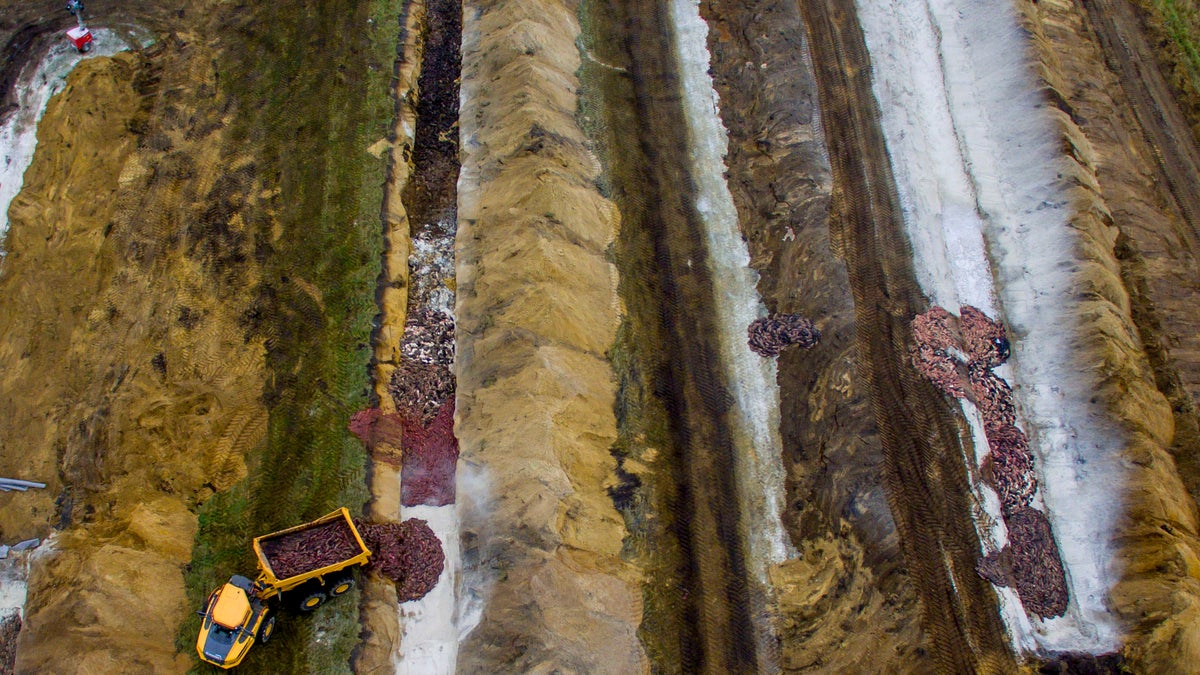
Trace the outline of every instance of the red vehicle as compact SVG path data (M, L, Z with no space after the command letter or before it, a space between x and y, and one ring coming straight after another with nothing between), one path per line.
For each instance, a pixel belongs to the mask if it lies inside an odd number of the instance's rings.
M93 40L93 36L89 29L85 26L83 18L83 4L81 0L70 0L66 6L67 10L76 16L78 24L76 27L69 29L66 33L69 40L79 53L85 53L90 51Z
M75 27L68 30L66 34L69 40L80 53L87 53L92 47L93 37L89 29L85 27Z

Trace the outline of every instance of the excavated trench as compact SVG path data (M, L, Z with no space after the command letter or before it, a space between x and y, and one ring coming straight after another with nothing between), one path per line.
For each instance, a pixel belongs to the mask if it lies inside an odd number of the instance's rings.
M598 61L621 70L590 64L595 76L607 183L623 217L614 252L628 314L624 338L633 367L620 374L628 397L632 388L661 407L662 461L672 468L658 478L670 484L655 488L664 495L656 506L667 511L670 524L654 533L657 541L666 536L677 551L677 604L652 605L650 611L677 611L677 617L656 617L656 621L674 623L678 630L669 648L683 672L751 672L757 670L754 588L745 563L747 541L739 523L742 516L735 479L735 449L731 431L732 393L721 368L714 286L701 216L696 207L695 177L691 175L680 77L668 15L660 2L589 2L585 38ZM628 398L618 424L639 424L628 417L635 407ZM618 489L616 499L629 513L631 505Z
M842 188L831 205L832 237L841 244L855 300L858 365L869 382L884 454L883 474L910 576L923 608L923 624L935 663L948 672L1007 672L1015 668L992 590L974 571L981 544L970 516L969 487L961 448L966 434L943 396L918 378L906 362L905 346L911 342L907 327L908 319L926 307L916 283L870 80L870 61L852 3L801 2L813 55L834 182Z
M894 626L909 637L887 642L891 652L909 654L905 668L914 668L926 650L945 671L1003 671L1015 667L991 589L974 571L980 545L971 516L962 446L963 426L940 394L917 378L907 364L907 320L925 307L912 270L870 86L867 57L850 3L831 9L820 3L801 4L809 35L792 7L774 3L761 13L792 56L791 71L805 73L804 42L813 45L814 76L778 77L774 84L810 104L819 92L831 169L819 152L821 139L797 142L796 127L815 132L814 111L798 121L780 104L764 122L768 132L749 136L750 95L733 90L733 80L768 68L770 44L738 43L730 23L755 19L728 3L711 2L704 11L715 19L713 71L735 142L729 165L756 265L765 273L759 288L773 310L815 312L829 345L780 359L781 398L795 412L782 422L789 468L787 530L798 546L843 539L841 555L856 561L871 620ZM623 215L615 252L628 314L623 345L629 360L623 372L622 420L630 440L618 453L637 462L645 426L661 425L662 452L671 467L644 484L628 479L621 505L635 535L672 542L650 557L649 566L676 576L679 592L647 593L648 614L660 609L676 616L657 616L642 627L654 654L676 656L684 671L767 670L803 663L804 640L779 646L777 635L759 635L757 586L745 563L747 540L735 478L738 470L730 430L731 386L720 366L714 280L708 272L695 177L688 173L689 148L671 27L659 3L597 2L585 14L585 85L592 74L608 186ZM821 422L801 384L836 375L854 384L832 407L862 430L855 440ZM782 155L802 178L773 175L781 184L754 185L755 158L746 146L777 162ZM802 263L770 254L779 240L792 241L800 231ZM913 597L906 594L906 579L926 609L916 635ZM836 362L854 352L859 370L838 369ZM835 611L850 593L834 592L824 601ZM748 216L765 197L769 202L763 222ZM829 259L828 226L843 264ZM847 294L828 279L847 278L854 309ZM829 203L829 177L840 187ZM898 567L897 540L908 570ZM814 450L829 441L824 458ZM660 520L646 516L656 507Z
M853 0L703 0L714 109L729 136L723 167L699 150L694 63L680 54L700 37L679 27L681 0L395 2L402 33L393 85L400 100L391 136L364 121L348 165L393 154L384 208L386 248L377 296L384 315L375 332L375 397L369 403L356 375L326 392L324 370L311 373L317 401L336 412L310 424L338 432L330 454L356 466L296 480L307 511L324 509L312 492L358 482L357 450L343 436L350 403L394 410L410 402L391 391L407 317L453 311L457 324L458 505L444 506L448 562L462 543L462 567L442 579L435 606L398 605L395 592L366 584L357 644L353 608L281 625L292 635L257 652L247 667L410 672L857 672L1017 672L1020 668L992 586L980 577L970 429L957 407L909 367L910 319L929 307L917 280L872 83L872 66ZM146 100L107 123L114 138L127 138L152 109L157 131L126 151L164 172L192 152L207 182L227 174L222 167L284 167L283 176L248 183L241 192L272 204L253 207L273 245L242 251L265 289L277 281L284 296L204 303L206 322L239 328L203 354L220 364L239 347L265 351L268 369L228 385L254 400L221 395L227 418L175 432L166 448L202 454L243 417L259 421L217 449L238 474L224 483L198 472L185 484L164 465L154 480L183 495L160 526L141 503L132 516L87 513L106 555L139 555L174 586L157 609L136 594L94 596L96 606L139 607L164 618L148 670L192 667L184 595L233 570L230 557L269 522L298 520L300 505L245 505L244 475L268 489L289 477L262 468L261 435L277 446L288 421L313 416L302 367L321 344L356 353L346 372L361 371L374 261L374 173L333 192L306 192L342 170L343 136L304 129L362 91L336 88L340 101L325 101L320 74L290 53L281 72L261 72L231 36L215 53L192 35L164 50L120 61L101 74L124 86L125 69L165 68L164 102L207 101L226 76L214 56L233 62L244 81L229 89L236 123L217 119L221 106L202 107L213 128L234 130L194 148L195 125L164 127L162 102ZM823 338L811 351L792 347L766 368L778 381L778 475L748 473L739 372L730 366L728 287L710 229L717 200L706 168L725 176L762 310L815 318ZM1123 230L1115 245L1135 294L1133 308L1161 388L1187 404L1195 382L1192 352L1167 339L1185 333L1188 298L1170 293L1151 227L1136 229L1139 200L1120 191L1138 181L1105 164L1099 168ZM41 569L34 600L63 614L42 613L20 639L26 664L58 664L55 621L77 603L46 591L75 584L94 594L99 578L61 566ZM198 320L168 293L138 311L137 300L164 281L115 286L88 321L112 323L121 307L131 327L165 315L178 341ZM114 240L170 248L136 227L139 212L170 211L192 174L176 170L172 183L138 199L140 183L100 186L126 195ZM103 341L81 332L87 346L141 345L125 361L145 363L138 382L172 378L194 352L126 331ZM391 520L404 513L398 445L373 449L371 515ZM74 650L109 660L108 642L136 623L125 612L89 628L66 626ZM1104 101L1089 108L1065 94L1057 104L1095 137L1108 139ZM258 40L256 56L305 37L250 30L240 19L203 25ZM352 221L364 246L330 254L311 232L337 234ZM249 344L243 322L265 303L278 313L263 341ZM349 313L327 303L349 304L359 330L349 337L304 329L303 316L337 327ZM1195 409L1176 409L1178 461L1188 464ZM44 25L32 20L3 27L7 58ZM154 408L123 427L127 439L163 423ZM151 396L126 390L111 411L146 409ZM85 458L75 460L80 486L109 475ZM275 80L308 86L304 109L282 94ZM1131 574L1124 612L1135 615L1144 578ZM1101 24L1107 2L1062 11ZM366 195L357 211L331 215L349 193ZM1159 537L1155 511L1137 512L1136 525ZM392 27L360 11L354 18L385 37ZM105 274L132 264L121 249L105 259ZM214 276L197 286L216 299L229 284ZM1150 603L1164 603L1171 587L1157 575ZM323 219L303 236L282 236L315 214ZM19 244L37 215L31 207L16 226ZM126 529L170 554L153 559ZM191 74L191 48L215 65ZM147 7L160 27L184 18ZM98 255L56 252L65 266ZM59 372L60 362L45 358L33 375ZM28 507L9 507L5 524L27 517ZM1179 203L1179 228L1195 215L1190 203ZM124 153L101 173L122 176ZM214 374L197 372L188 386L206 386ZM264 17L288 25L286 12L262 10ZM1167 488L1174 467L1156 460ZM1161 567L1185 568L1183 552ZM1185 535L1190 520L1168 516ZM1070 74L1084 82L1091 63Z

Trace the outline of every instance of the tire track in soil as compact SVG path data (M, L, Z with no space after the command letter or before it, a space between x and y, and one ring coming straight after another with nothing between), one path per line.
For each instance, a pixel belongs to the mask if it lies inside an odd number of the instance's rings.
M1188 240L1193 244L1192 251L1196 252L1195 243L1200 234L1200 195L1195 188L1200 182L1200 154L1193 141L1191 130L1170 89L1157 66L1157 58L1146 41L1134 8L1127 0L1090 0L1080 3L1102 46L1110 69L1118 76L1145 137L1155 157L1160 179L1167 187L1190 227Z
M981 547L971 516L968 481L961 444L966 436L948 401L920 378L907 362L906 346L911 343L908 320L927 306L916 282L871 83L870 60L851 0L801 0L800 5L809 35L834 183L831 207L831 228L836 252L847 262L855 305L859 367L870 384L872 405L884 448L884 479L907 565L922 606L923 623L939 672L1015 672L1016 666L998 611L995 593L973 570Z
M616 149L614 189L623 217L622 229L644 242L644 248L630 255L629 234L623 233L617 250L623 276L650 276L658 306L641 310L656 311L665 343L646 350L656 358L655 390L671 420L672 451L679 492L674 527L685 561L680 582L685 587L683 618L691 633L681 640L681 663L673 664L684 672L743 673L758 672L751 589L747 575L734 476L734 448L726 417L733 401L721 374L712 283L708 269L702 218L695 208L694 181L686 169L688 148L681 136L686 127L669 16L662 4L646 0L612 0L596 3L612 33L604 38L624 50L621 61L628 63L630 100L619 100L610 92L604 105L630 105L633 109L629 126L607 130Z
M1114 104L1129 108L1129 133L1144 141L1154 188L1161 203L1161 221L1130 210L1126 189L1105 189L1106 200L1113 209L1113 222L1120 230L1116 251L1122 266L1122 276L1130 292L1133 316L1155 375L1156 386L1171 402L1177 431L1171 449L1181 475L1193 498L1200 498L1200 458L1193 450L1200 437L1200 342L1197 338L1196 288L1200 288L1200 277L1195 261L1200 255L1200 195L1194 188L1200 184L1200 150L1194 145L1192 131L1155 62L1156 58L1141 29L1137 10L1127 1L1097 0L1082 4L1081 21L1089 27L1124 95L1114 94ZM1089 137L1102 136L1105 120L1074 109L1074 100L1059 105ZM1103 187L1119 180L1103 167L1098 174ZM1124 147L1130 153L1133 142ZM1112 166L1121 162L1112 157Z

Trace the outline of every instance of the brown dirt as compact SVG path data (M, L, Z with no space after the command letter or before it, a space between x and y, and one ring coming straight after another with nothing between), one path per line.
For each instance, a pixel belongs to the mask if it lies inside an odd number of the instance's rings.
M113 541L155 558L179 583L165 581L160 587L134 586L136 603L163 612L156 623L175 626L183 617L182 566L188 561L196 523L190 513L175 530L140 531L136 514L149 509L148 519L175 518L213 490L228 486L246 473L240 455L264 433L265 411L257 396L262 387L261 340L247 340L238 322L243 305L222 288L233 274L253 280L253 272L227 255L246 245L234 239L205 239L215 246L185 248L176 222L204 223L207 198L222 198L233 207L226 215L237 229L261 198L250 165L232 180L218 180L222 110L211 94L212 70L191 71L190 57L169 40L143 54L88 61L74 71L67 89L49 106L40 129L39 151L26 176L26 188L13 203L5 275L0 281L0 352L13 357L1 383L5 391L27 391L31 394L5 398L6 444L23 450L0 458L3 474L39 478L50 485L39 494L0 496L0 529L6 537L46 536L51 525L87 527L90 536L71 540L85 560ZM53 590L31 583L26 629L22 634L22 662L54 670L52 653L71 654L97 667L85 655L88 648L72 642L77 631L101 629L115 635L136 628L101 608L89 627L56 625L55 652L40 652L40 638L52 613ZM174 669L173 635L140 653L159 669ZM88 591L100 599L118 592L101 584ZM168 144L144 144L150 133L159 134ZM170 87L173 94L159 99L160 85ZM199 89L211 93L188 100Z
M9 34L3 48L0 48L0 121L16 109L15 85L18 77L30 58L39 53L44 53L45 44L56 37L58 24L47 21L30 20Z
M30 671L177 671L171 628L184 613L181 570L191 554L195 504L246 474L242 454L265 434L263 337L252 330L261 307L229 289L254 284L261 254L277 234L270 177L258 176L250 142L231 143L223 129L241 104L219 98L216 34L237 27L227 5L91 1L88 9L175 30L157 49L82 66L50 109L27 191L14 204L10 254L0 283L0 386L16 395L0 397L0 474L47 480L46 492L0 495L0 534L15 539L64 527L59 556L34 573L19 665ZM728 176L770 311L814 317L823 337L818 349L782 351L778 359L788 480L786 525L801 555L772 571L784 670L847 671L866 660L887 671L1012 670L990 591L974 574L974 540L954 410L908 366L907 320L924 308L904 259L851 2L705 2L714 72L731 141ZM622 475L613 456L615 392L604 352L614 341L619 303L606 253L618 215L596 191L594 162L576 125L574 2L468 3L470 97L464 155L474 162L463 204L463 454L492 480L473 499L463 534L469 561L491 575L467 583L492 601L461 662L481 670L550 668L643 670L647 661L634 630L641 618L640 577L621 558L627 532L611 503ZM1059 105L1096 149L1096 172L1118 233L1116 249L1139 335L1174 415L1175 457L1193 497L1200 493L1196 402L1200 389L1195 174L1158 84L1139 68L1151 59L1120 2L1026 2L1057 61ZM424 152L430 168L409 184L414 228L455 217L455 89L427 85L420 139L395 138L396 172ZM1144 510L1136 530L1147 554L1127 561L1158 602L1189 582L1161 570L1189 569L1195 560L1168 484L1174 466L1133 453L1165 477L1146 492L1164 495L1165 530ZM1182 592L1139 627L1139 662L1168 669L1176 650L1145 647L1184 644L1200 613ZM58 1L0 2L0 35L9 67L26 54L17 48L48 25L69 22ZM403 328L407 300L406 239L394 239L382 294ZM421 354L381 340L382 393L400 359ZM736 614L716 608L708 640L719 645ZM1112 668L1111 660L1062 656L1062 668ZM385 213L409 235L408 214L394 200ZM823 130L813 115L819 95L826 109ZM724 578L719 564L706 570L710 586ZM378 599L394 616L395 591ZM735 649L721 657L735 666L745 654ZM1098 71L1106 50L1115 73ZM380 464L377 482L395 478Z
M645 672L647 658L635 631L643 611L638 574L620 559L626 529L605 488L615 484L616 461L609 452L617 436L613 407L617 391L605 351L613 344L619 320L615 270L605 256L618 222L617 212L595 187L598 169L576 121L579 60L574 2L523 0L500 3L464 1L462 153L457 244L457 431L462 451L459 482L474 486L458 494L465 573L459 591L485 598L479 625L462 641L457 667L464 672Z
M238 106L220 95L217 44L197 37L230 16L199 1L165 8L159 3L119 3L87 2L89 16L99 23L134 22L159 33L157 45L139 53L87 60L73 71L66 89L50 103L39 129L38 151L12 208L4 274L0 279L0 351L8 361L0 388L26 394L3 396L5 448L22 450L0 454L0 473L47 481L45 492L0 496L0 531L6 539L43 536L60 527L56 556L31 574L25 627L19 639L18 670L50 672L111 672L123 668L175 673L191 659L176 655L176 631L188 613L182 573L192 554L198 503L247 475L243 458L265 435L263 336L247 335L245 319L255 299L243 291L259 281L261 234L272 230L272 194L244 143L230 143L225 128ZM71 21L59 2L3 3L0 14L29 23Z
M1021 3L1051 99L1058 111L1067 157L1063 172L1073 187L1077 212L1071 226L1081 233L1079 273L1088 305L1088 321L1079 326L1080 353L1097 363L1095 391L1129 433L1120 455L1131 469L1129 485L1112 487L1126 492L1126 513L1115 539L1117 558L1111 563L1123 576L1108 598L1111 607L1129 626L1122 654L1132 671L1170 672L1190 669L1200 653L1200 582L1187 572L1200 557L1199 518L1195 499L1200 485L1195 408L1197 357L1197 275L1195 230L1171 182L1188 179L1190 168L1169 158L1177 151L1187 152L1186 133L1170 110L1156 72L1130 73L1151 63L1149 57L1129 63L1130 55L1146 55L1136 21L1131 21L1126 7L1061 0ZM1175 174L1169 183L1162 171Z
M1106 159L1098 163L1097 176L1119 232L1117 253L1122 262L1122 277L1131 295L1134 318L1154 370L1157 387L1167 396L1175 413L1176 439L1172 450L1192 497L1200 500L1200 453L1193 451L1200 441L1200 212L1200 151L1170 87L1154 64L1161 55L1143 33L1141 19L1130 3L1103 0L1079 5L1087 13L1080 48L1093 58L1103 58L1108 67L1104 74L1105 87L1075 86L1065 93L1064 108ZM1071 77L1079 67L1075 59L1063 59L1064 77ZM1093 115L1093 110L1109 109L1109 114Z

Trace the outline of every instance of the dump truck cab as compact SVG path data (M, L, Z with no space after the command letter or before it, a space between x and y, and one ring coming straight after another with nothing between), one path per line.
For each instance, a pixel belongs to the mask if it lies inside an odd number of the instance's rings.
M239 664L254 642L268 642L274 629L275 618L270 606L259 598L259 587L244 576L234 574L229 581L210 595L204 609L199 612L202 621L197 643L197 651L203 661L224 668L231 668Z

